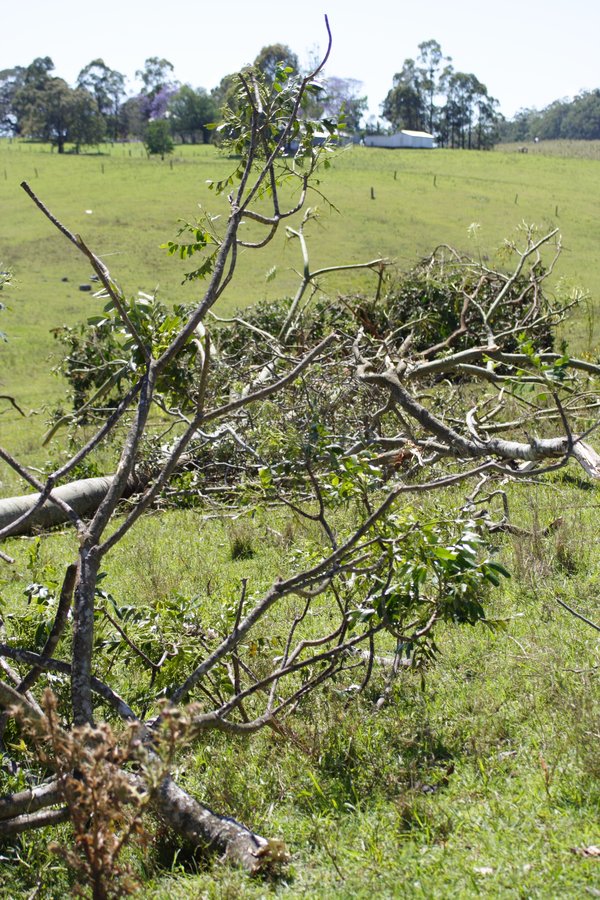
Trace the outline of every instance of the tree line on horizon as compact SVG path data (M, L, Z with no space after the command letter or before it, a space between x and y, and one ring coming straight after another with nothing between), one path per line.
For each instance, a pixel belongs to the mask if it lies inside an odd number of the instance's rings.
M424 131L433 134L438 146L465 149L488 149L496 143L501 116L498 110L499 102L489 94L487 88L474 74L456 71L450 57L444 56L441 46L436 40L428 40L418 45L417 59L406 58L400 71L393 76L393 84L382 104L382 115L394 128Z
M499 142L564 139L587 140L600 139L600 89L582 92L573 99L565 98L555 101L542 110L522 109L511 119L507 119L498 112L499 101L489 94L486 86L473 74L454 70L451 57L444 56L441 46L435 39L419 43L417 58L406 58L400 71L394 75L392 87L381 104L382 116L395 128L427 131L435 136L437 146L466 149L487 149Z
M0 71L0 134L50 142L62 154L67 144L73 144L76 152L83 146L94 146L105 140L145 140L154 123L161 123L169 134L183 143L208 143L213 133L208 126L220 120L220 110L235 103L237 86L234 74L226 75L212 90L179 83L174 76L174 66L168 59L150 56L136 75L142 86L138 93L127 97L125 74L111 68L100 58L94 60L81 70L73 87L54 73L54 61L47 56L34 59L28 66L18 66ZM343 110L345 126L350 133L357 132L367 105L367 98L359 96L360 82L353 78L323 77L319 92L312 95L304 114L311 118L338 118ZM262 48L253 64L267 79L274 80L277 65L282 62L298 73L301 69L296 54L286 45L274 44Z
M565 98L554 101L542 110L524 108L518 111L511 120L504 120L500 125L499 138L506 142L524 142L534 140L556 140L560 139L581 140L600 140L600 88L587 91L583 91L574 98Z
M29 65L0 70L0 134L50 142L61 154L70 143L78 153L82 146L94 146L104 141L143 140L150 149L154 139L159 152L169 151L173 139L183 143L208 143L214 135L209 126L221 119L220 109L235 103L236 82L234 73L225 76L210 90L177 82L170 60L150 56L136 75L142 86L138 93L128 96L125 75L109 67L101 58L93 60L80 71L74 86L54 74L54 61L48 56L34 59ZM354 136L406 129L433 133L438 146L465 149L490 149L496 142L559 138L600 138L600 90L583 93L572 101L558 100L542 111L524 109L508 122L498 111L498 102L474 74L457 71L436 40L419 43L417 59L406 58L381 105L381 119L371 116L365 121L369 100L361 92L362 83L357 79L325 76L307 103L303 114L310 119L336 119L342 115L344 132ZM285 43L264 46L252 65L273 81L277 65L281 63L298 73L302 70L297 56Z

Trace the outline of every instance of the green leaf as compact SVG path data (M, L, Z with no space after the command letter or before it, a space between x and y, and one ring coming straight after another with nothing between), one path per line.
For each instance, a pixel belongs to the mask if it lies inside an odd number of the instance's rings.
M456 560L458 555L457 552L443 547L438 547L433 550L435 556L439 559L444 560Z
M496 587L500 585L500 579L495 576L495 575L488 571L489 572L486 572L484 577L491 583Z

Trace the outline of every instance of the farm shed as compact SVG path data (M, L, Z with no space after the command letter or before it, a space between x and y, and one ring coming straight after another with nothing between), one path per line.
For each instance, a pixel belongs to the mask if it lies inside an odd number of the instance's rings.
M405 148L426 148L431 149L434 145L434 140L433 135L427 132L408 130L403 130L390 135L365 135L364 142L366 146L386 147L394 149Z

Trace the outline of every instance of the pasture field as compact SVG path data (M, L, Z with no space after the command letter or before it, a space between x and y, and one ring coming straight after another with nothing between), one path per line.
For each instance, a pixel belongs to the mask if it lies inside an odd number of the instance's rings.
M497 145L494 149L498 152L511 153L521 151L524 146L528 152L538 155L567 158L574 158L600 160L600 140L585 141L581 140L565 140L545 140L537 143L528 141L524 143L513 142Z
M265 731L250 739L216 733L181 753L177 775L188 790L218 811L241 820L260 833L285 840L293 861L279 880L255 881L215 860L207 863L189 858L160 833L144 851L130 854L144 900L263 898L493 898L549 900L600 896L600 712L598 632L557 605L557 597L599 624L600 559L598 486L569 468L539 484L508 485L510 516L527 534L496 534L494 552L513 575L485 601L489 617L503 621L501 629L444 626L438 637L441 655L424 676L401 671L388 704L377 708L386 677L381 671L357 700L331 689L301 707L284 732ZM0 346L0 393L13 394L24 407L47 410L25 420L9 409L0 416L0 442L37 466L60 455L62 434L52 448L39 448L48 412L62 401L62 383L48 372L57 351L50 330L97 313L99 301L78 289L91 275L83 259L33 206L18 185L26 179L58 218L85 238L128 292L158 290L168 302L191 302L202 286L180 285L185 266L157 248L175 235L178 218L193 219L200 204L213 213L225 213L225 202L208 191L206 179L226 176L233 164L209 147L178 147L172 160L148 160L140 147L105 147L101 155L59 157L43 145L0 142L0 261L15 274L0 322L10 341ZM390 151L353 147L337 155L318 187L336 209L314 195L323 215L307 231L312 267L389 256L405 269L442 242L476 255L492 255L522 220L562 229L565 250L553 283L579 284L590 292L590 305L579 309L567 336L579 351L597 355L594 313L600 299L599 160L511 152ZM294 514L256 509L247 518L205 517L202 510L171 511L145 516L110 559L104 587L119 603L148 606L202 602L209 616L248 579L257 592L288 568L309 537ZM43 831L0 844L0 898L55 900L69 895L70 877L60 857L49 853ZM17 563L0 568L0 613L7 617L24 613L23 581L42 582L73 559L76 536L66 530L38 539L12 539L7 547ZM248 253L218 312L293 292L300 263L297 246L281 238L264 252ZM462 501L456 488L418 507L424 517L442 515ZM327 291L373 290L372 275L324 281ZM233 546L240 537L252 547L251 560L234 559ZM0 794L15 782L0 768ZM115 663L115 680L128 677L125 663ZM8 477L0 493L14 493L15 482ZM562 525L544 536L544 528L561 517ZM58 841L68 842L68 827L59 827ZM278 277L266 282L265 273L275 265Z
M26 406L35 408L60 396L61 386L48 379L48 356L54 351L51 328L77 322L99 311L99 302L77 289L89 280L89 265L37 210L18 185L25 179L54 214L73 232L78 232L108 265L114 277L128 293L157 290L166 302L190 302L201 293L202 284L180 284L187 266L158 247L175 236L180 220L192 221L203 209L214 215L226 213L226 200L209 191L206 180L224 178L234 163L207 146L179 146L171 160L148 159L141 145L107 146L100 155L57 155L44 145L0 141L0 261L14 273L15 283L9 294L11 311L3 316L3 329L10 334L11 342L2 348L2 382L7 393L18 393ZM556 278L589 290L593 309L600 295L600 251L597 199L600 195L600 166L595 159L559 158L525 154L448 151L392 151L351 146L335 156L330 169L322 173L318 191L309 202L321 210L321 217L307 232L312 268L385 256L405 270L440 243L448 243L470 254L493 254L522 221L562 229L564 248ZM229 314L234 308L292 293L298 280L293 270L301 267L298 247L281 233L267 249L243 253L239 272L216 312ZM372 290L373 276L345 275L323 279L323 290ZM593 345L588 314L582 309L568 338L581 350ZM265 275L276 266L277 276L267 283Z

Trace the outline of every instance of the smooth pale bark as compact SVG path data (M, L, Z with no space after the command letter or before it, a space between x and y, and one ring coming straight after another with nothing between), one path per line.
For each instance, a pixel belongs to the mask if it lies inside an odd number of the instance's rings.
M21 523L17 522L34 508L39 501L39 492L0 500L0 530L8 529L6 536L26 535L38 530L43 530L67 522L68 518L63 509L48 499ZM81 517L92 517L106 496L115 479L115 474L85 479L80 479L53 489L52 494L66 503ZM144 486L132 477L128 482L122 496L129 497ZM17 523L14 528L10 528L12 523Z
M42 810L36 813L28 814L8 820L0 821L0 836L7 837L36 829L58 824L67 821L69 817L69 813L66 807L58 809Z
M379 373L370 372L364 364L358 367L359 378L367 383L374 384L389 390L394 401L429 433L445 445L446 450L457 457L467 458L508 460L524 463L534 463L548 459L572 456L592 478L600 479L600 455L588 444L575 435L565 435L553 438L532 438L525 442L513 441L495 437L483 440L465 436L439 418L419 402L407 391L394 371Z
M0 820L23 816L59 803L62 799L57 781L50 781L41 785L0 797Z
M80 480L55 488L52 493L66 502L82 517L89 516L96 510L112 483L114 476L106 476ZM67 520L64 511L50 500L48 500L25 521L9 531L8 536L27 534L36 529L46 529L63 523ZM24 495L0 500L0 530L8 527L31 510L39 500L40 493Z
M217 852L225 859L254 875L289 861L289 854L281 841L267 839L254 833L232 818L220 816L196 800L167 777L160 786L153 802L154 810L174 832L194 846L204 851ZM52 781L37 787L0 798L0 836L15 835L32 829L46 827L68 820L69 814L66 807L54 808L63 798L57 782ZM139 776L131 775L130 779L144 791L147 787Z

